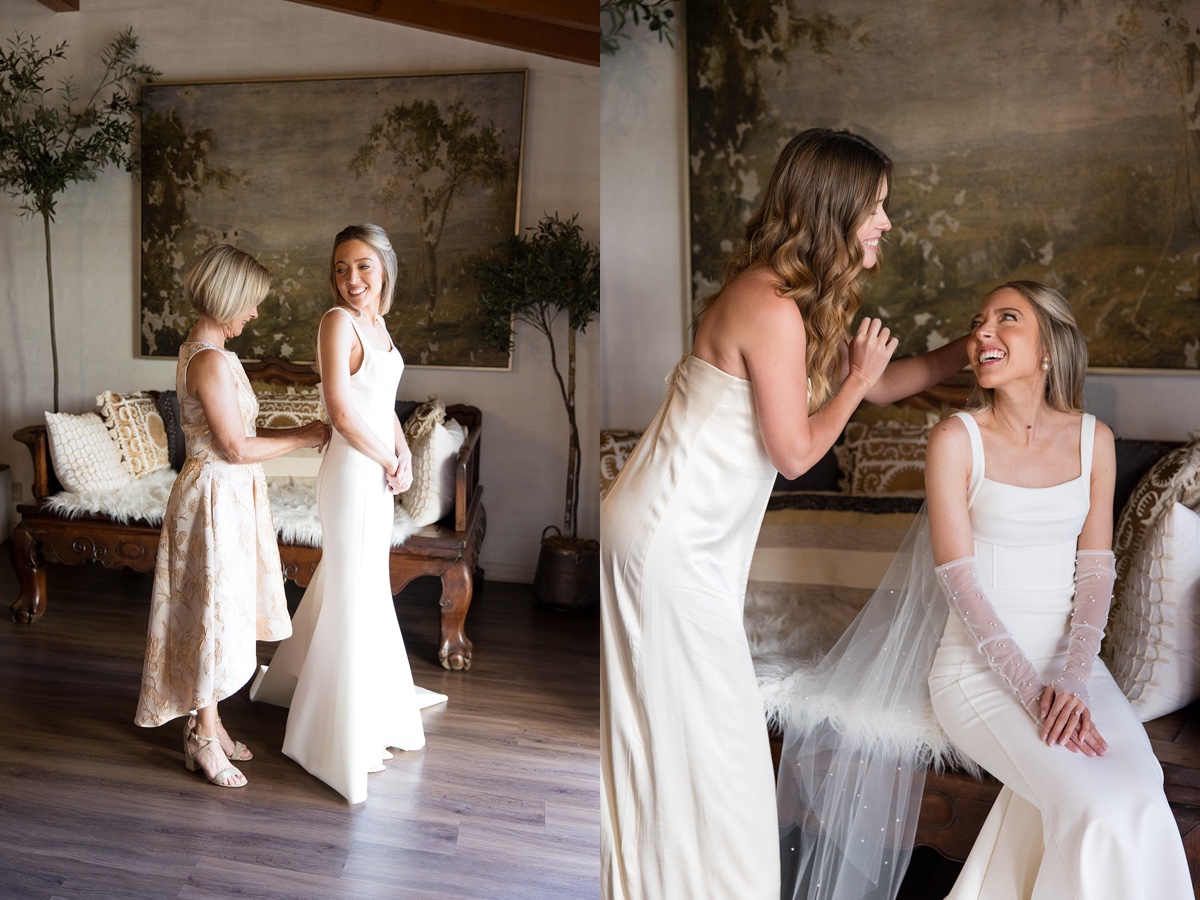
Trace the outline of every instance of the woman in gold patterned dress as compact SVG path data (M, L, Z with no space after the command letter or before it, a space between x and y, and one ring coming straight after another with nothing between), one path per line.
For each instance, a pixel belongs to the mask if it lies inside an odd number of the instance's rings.
M184 736L185 761L189 770L199 769L212 784L230 788L246 786L246 778L229 760L250 760L251 752L226 734L217 713L217 702L239 690L257 670L256 640L282 640L291 632L276 541L261 462L301 448L323 448L329 437L329 427L319 422L256 434L257 400L236 354L224 349L225 339L239 336L269 289L270 273L254 258L230 245L218 244L201 254L183 274L184 289L199 318L181 347L176 379L187 458L173 486L166 510L157 557L142 685L135 722L142 727L156 726L190 713Z

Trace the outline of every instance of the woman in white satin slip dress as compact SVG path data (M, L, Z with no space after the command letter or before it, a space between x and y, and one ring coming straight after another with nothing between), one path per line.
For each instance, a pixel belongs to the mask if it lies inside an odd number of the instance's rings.
M729 262L724 285L699 320L693 349L670 376L667 397L602 504L602 806L601 867L604 898L777 900L780 884L774 784L764 712L741 619L751 553L777 472L796 478L827 452L862 399L884 404L938 382L966 364L963 339L928 354L888 364L897 343L878 319L864 319L852 336L849 327L861 302L859 273L876 265L882 236L890 227L885 208L890 181L891 160L868 141L851 133L812 128L791 140L776 163L761 206L746 227L746 247Z
M317 494L322 530L322 558L293 618L293 636L282 643L252 689L252 699L290 707L283 751L354 804L367 800L367 773L382 770L391 748L414 750L424 746L425 740L415 688L392 599L388 563L394 515L394 495L411 486L411 456L393 406L404 363L383 322L396 280L396 256L384 230L370 224L347 227L335 237L329 280L336 304L321 320L317 354L323 400L335 431L318 476Z
M1143 727L1097 654L1108 610L1113 580L1111 511L1115 465L1112 431L1080 411L1087 351L1066 301L1053 290L1031 282L1013 282L990 293L972 325L968 353L979 384L970 411L940 422L931 435L926 464L930 534L936 573L951 609L929 679L931 701L940 725L958 748L1005 784L950 896L955 900L1180 900L1194 896L1177 825L1163 793L1161 771Z

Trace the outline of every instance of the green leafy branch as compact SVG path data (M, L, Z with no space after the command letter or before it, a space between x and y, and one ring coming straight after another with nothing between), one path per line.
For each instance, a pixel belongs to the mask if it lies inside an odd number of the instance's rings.
M600 305L599 250L584 240L576 215L565 221L556 215L544 217L529 236L511 236L501 243L498 254L475 262L472 269L480 284L480 302L486 316L483 337L486 342L506 352L513 348L513 321L523 321L545 336L550 346L551 363L567 413L569 429L568 468L563 535L576 537L581 463L580 437L576 417L575 391L576 371L576 335L598 316ZM560 371L553 326L561 313L567 316L567 373Z
M601 52L605 54L615 54L619 48L620 40L629 38L624 29L631 22L635 28L644 20L650 31L657 33L660 43L664 42L673 47L672 36L675 0L601 0L601 11L604 21L601 36Z
M66 41L44 51L34 38L17 33L0 52L0 187L21 201L20 208L27 216L41 215L45 237L51 343L54 373L54 410L58 410L59 373L55 326L50 227L55 217L57 198L71 183L95 180L98 172L110 165L120 165L130 172L136 171L136 157L132 148L136 102L134 94L139 82L155 80L160 73L146 65L135 62L138 41L129 28L112 41L102 53L103 73L85 102L70 76L61 82L56 94L46 83L46 71L54 63L65 58Z

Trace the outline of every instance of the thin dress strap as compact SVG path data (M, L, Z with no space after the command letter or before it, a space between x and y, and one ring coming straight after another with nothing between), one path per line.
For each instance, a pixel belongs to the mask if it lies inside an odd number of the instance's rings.
M969 413L959 411L953 414L962 420L967 430L971 442L972 460L968 496L968 506L972 504L984 478L985 470L984 453L982 439L976 421Z
M1082 415L1080 442L1081 476L1085 481L1086 488L1090 497L1090 478L1093 459L1094 440L1096 420L1094 415L1086 414Z

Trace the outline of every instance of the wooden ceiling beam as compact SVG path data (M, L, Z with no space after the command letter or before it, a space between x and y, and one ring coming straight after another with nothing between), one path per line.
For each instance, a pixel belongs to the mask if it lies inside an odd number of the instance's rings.
M307 5L364 16L374 19L591 65L599 65L599 7L594 1L586 3L582 0L469 0L290 0Z
M80 0L37 0L44 6L56 12L78 12L80 8Z

